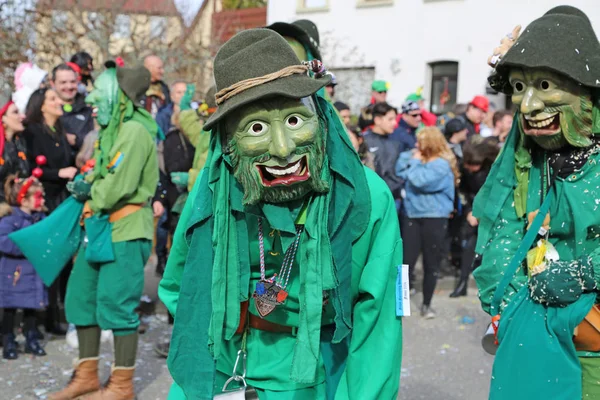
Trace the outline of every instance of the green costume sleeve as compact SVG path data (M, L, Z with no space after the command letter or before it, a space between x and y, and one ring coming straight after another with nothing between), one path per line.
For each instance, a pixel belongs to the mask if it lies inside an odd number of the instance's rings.
M354 323L345 371L342 376L335 399L390 399L397 397L402 351L402 321L396 315L395 306L397 266L402 264L402 245L395 206L390 192L384 182L373 182L381 180L371 171L367 171L372 200L371 218L365 235L353 249L353 253L357 252L368 251L368 256L358 283L358 297L353 312ZM365 246L361 244L366 239Z
M157 179L153 182L154 187L148 187L153 179L148 179L149 183L144 182L143 167L147 165L149 157L155 151L153 141L143 125L134 121L130 121L123 124L115 142L110 151L109 173L103 178L95 180L92 186L90 205L94 212L112 212L126 204L145 203L153 196Z
M183 132L187 137L193 146L196 147L202 132L203 122L195 110L190 109L190 110L181 111L179 119L180 125Z
M183 271L189 249L188 244L185 239L185 234L187 227L187 223L193 209L193 202L197 195L199 185L196 185L192 190L184 207L177 227L173 237L173 241L165 271L159 285L158 292L159 297L167 308L170 314L174 316L176 311Z
M506 200L495 223L491 225L490 239L487 244L483 244L484 248L482 255L482 264L474 270L473 274L479 290L479 295L483 310L489 314L492 300L497 286L502 279L506 268L520 245L520 239L524 234L524 224L522 219L518 218L514 203L514 199L511 194ZM527 281L526 269L522 268L516 273L506 291L500 306L500 312L504 309L508 301Z
M210 140L210 132L205 131L202 129L203 123L195 110L187 110L180 113L180 123L182 131L188 138L195 148L195 155L192 168L189 172L188 187L188 191L191 191L198 176L203 167L206 162Z

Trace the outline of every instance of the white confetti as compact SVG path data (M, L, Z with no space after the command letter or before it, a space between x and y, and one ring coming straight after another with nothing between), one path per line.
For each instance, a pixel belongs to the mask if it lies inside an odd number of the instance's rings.
M575 51L577 54L581 54L580 53L578 49L575 49Z

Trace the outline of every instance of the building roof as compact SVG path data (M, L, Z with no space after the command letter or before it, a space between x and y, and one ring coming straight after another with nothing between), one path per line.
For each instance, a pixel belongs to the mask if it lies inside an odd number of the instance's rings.
M174 0L43 0L38 3L38 6L55 10L69 10L74 8L78 8L82 11L98 12L103 11L115 11L120 13L129 15L134 14L141 14L161 16L179 16L180 14L175 5Z
M214 43L218 45L223 44L237 33L243 30L262 27L266 26L267 16L267 10L265 6L260 8L253 8L233 10L227 10L212 14L212 38Z

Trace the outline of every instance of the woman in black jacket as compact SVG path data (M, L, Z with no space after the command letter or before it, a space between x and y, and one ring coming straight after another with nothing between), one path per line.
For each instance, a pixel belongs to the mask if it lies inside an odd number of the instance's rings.
M71 148L63 131L60 119L63 113L62 102L54 90L50 89L39 89L33 93L27 105L24 136L27 143L27 155L31 169L36 167L36 157L42 155L46 157L46 164L42 166L43 174L40 179L44 188L47 207L50 213L59 206L69 195L65 185L77 174L77 170Z
M43 174L40 179L45 191L46 206L50 214L70 195L65 186L78 172L71 149L59 119L63 113L62 102L54 90L45 88L36 90L31 96L26 109L26 113L24 137L27 143L27 156L31 170L36 167L36 157L45 155L46 163L42 166ZM47 332L64 335L66 332L61 325L60 297L64 302L68 278L73 264L69 262L49 289L48 296L49 303L45 323Z
M0 116L1 120L0 129L0 202L5 202L4 185L7 176L14 174L23 177L29 176L30 170L26 154L27 152L25 142L21 135L24 129L23 122L24 116L18 111L17 107L11 100L0 109Z
M497 156L499 151L495 138L482 138L477 135L468 139L463 149L463 168L461 172L462 177L459 189L464 202L463 207L463 212L466 216L462 226L461 233L462 252L460 263L460 275L456 286L450 297L459 297L467 295L467 290L469 277L473 269L473 264L477 239L477 232L478 220L473 216L471 211L474 199L484 183Z

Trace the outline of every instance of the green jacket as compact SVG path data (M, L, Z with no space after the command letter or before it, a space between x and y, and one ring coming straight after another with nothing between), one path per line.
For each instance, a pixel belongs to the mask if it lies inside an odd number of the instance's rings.
M594 266L595 280L600 284L600 210L598 178L600 174L600 152L591 155L584 167L565 178L557 177L551 190L554 194L549 211L550 215L550 241L558 252L561 260L575 260L585 255L590 255ZM485 244L481 266L473 272L478 285L483 309L489 313L491 303L496 287L503 276L504 271L520 244L520 239L524 236L527 223L526 218L519 218L515 209L513 193L508 191L505 198L498 201L503 205L492 229L489 242ZM543 153L533 157L527 195L527 214L538 209L541 203L540 196L542 180L541 175L545 161ZM509 303L511 298L527 281L527 271L524 264L513 279L504 296L501 310Z
M397 266L402 263L402 246L394 202L386 185L373 171L366 169L366 174L372 204L368 227L352 248L352 295L354 307L352 312L354 322L346 360L337 360L337 368L342 371L335 395L335 399L395 399L398 393L402 342L402 322L395 314L396 284ZM292 391L324 383L326 377L323 353L319 356L319 369L316 382L311 385L290 381L291 358L296 341L294 336L252 330L248 338L248 384L267 391ZM167 268L159 287L159 296L176 319L186 317L176 315L179 293L184 265L190 248L185 238L187 224L194 209L197 189L196 185L182 214L181 221L176 230ZM288 326L297 327L299 282L294 277L298 272L297 261L290 277L289 296L286 303L267 317L269 321ZM281 244L277 238L277 231L265 226L265 257L267 274L277 271L281 263ZM253 293L255 283L259 277L256 217L247 213L250 243L251 279L248 294ZM217 361L217 370L222 374L230 375L240 343L240 335L226 343L223 357ZM328 304L323 315L322 326L331 325L334 313ZM185 399L182 391L176 386L171 393L170 399ZM250 313L257 314L252 302L249 308Z
M88 203L94 212L113 213L128 204L144 204L143 208L115 222L112 228L112 237L114 242L142 239L152 240L154 231L153 220L153 214L150 202L154 194L158 181L158 163L155 145L151 136L143 125L135 121L129 121L123 124L109 153L113 165L106 176L95 180L91 189L91 198Z
M195 182L207 159L210 140L210 132L207 132L202 129L204 122L195 110L190 109L190 110L181 111L179 119L181 129L188 138L190 142L195 148L195 154L192 168L189 172L188 185L188 192L191 192Z

